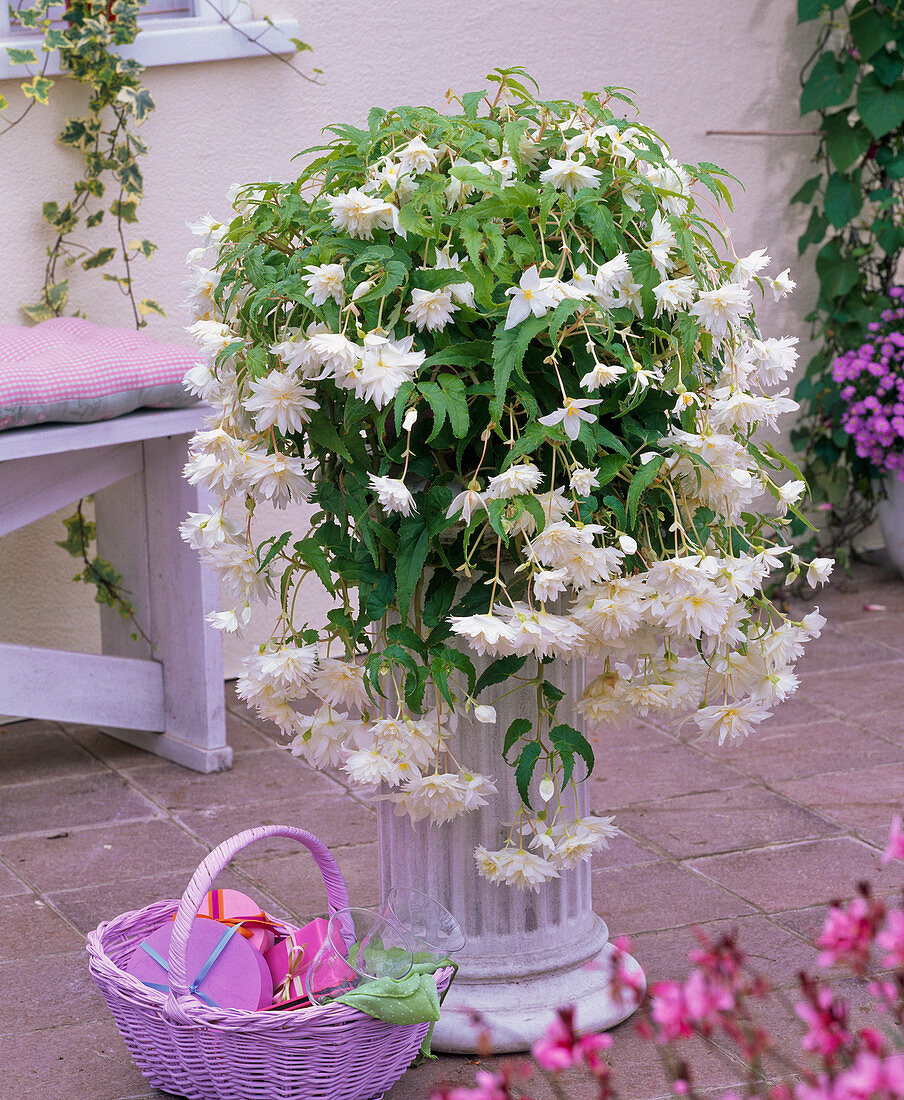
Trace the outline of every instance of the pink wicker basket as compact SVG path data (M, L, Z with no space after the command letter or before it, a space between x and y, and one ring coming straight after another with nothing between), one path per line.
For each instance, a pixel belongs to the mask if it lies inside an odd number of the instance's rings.
M191 925L216 877L235 853L258 839L277 836L293 839L310 849L322 875L331 912L349 906L347 888L336 861L322 842L306 831L285 825L250 829L220 844L199 866L180 901L162 901L102 923L88 937L89 968L140 1071L155 1087L195 1100L375 1100L394 1084L414 1059L429 1025L393 1026L347 1006L338 1004L275 1012L212 1008L188 991L186 952ZM122 969L143 939L175 915L170 958L170 992L153 990ZM441 993L447 987L453 971L444 968L435 974Z

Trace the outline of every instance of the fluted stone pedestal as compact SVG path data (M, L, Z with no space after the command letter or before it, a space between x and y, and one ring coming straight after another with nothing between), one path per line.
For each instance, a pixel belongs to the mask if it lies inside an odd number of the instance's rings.
M438 899L460 921L468 945L455 957L460 967L434 1032L433 1048L448 1052L476 1052L478 1032L473 1015L478 1013L497 1053L524 1050L544 1031L560 1005L574 1004L580 1029L603 1030L630 1016L634 1006L614 1002L608 990L610 948L606 923L591 908L590 866L587 862L533 892L494 884L479 876L472 851L478 844L494 849L501 847L520 804L512 770L502 761L501 748L507 726L517 717L531 717L532 691L509 695L497 704L498 724L494 727L463 718L449 746L465 767L494 778L499 791L487 806L439 827L394 815L392 803L381 802L378 816L381 883L383 897L394 886L414 887ZM559 669L552 665L548 677L568 692L558 709L558 720L575 724L569 701L579 696L583 683L583 665L577 662ZM588 813L588 791L579 784L578 812ZM475 657L478 674L490 662Z

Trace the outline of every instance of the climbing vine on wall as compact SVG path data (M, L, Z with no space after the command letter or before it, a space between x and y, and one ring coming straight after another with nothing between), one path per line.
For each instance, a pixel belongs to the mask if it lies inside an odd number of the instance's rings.
M842 405L829 368L836 354L861 342L868 324L885 304L904 245L904 0L842 2L838 0L798 0L799 23L817 22L817 44L802 73L801 115L817 112L820 118L816 170L790 201L810 206L809 222L798 244L801 253L814 248L819 291L814 309L808 316L818 348L795 392L803 411L792 439L802 454L810 485L827 516L826 533L837 555L846 556L852 541L871 521L873 497L869 464L856 456L852 442L840 426Z

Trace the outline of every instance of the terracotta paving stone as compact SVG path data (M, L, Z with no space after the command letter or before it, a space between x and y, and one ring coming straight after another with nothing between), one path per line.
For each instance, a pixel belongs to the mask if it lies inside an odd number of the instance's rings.
M690 861L687 865L767 911L804 907L838 898L853 897L856 881L870 879L879 891L892 889L904 882L904 863L880 870L877 852L852 838L837 837L701 858Z
M774 786L795 800L804 802L844 825L857 830L873 843L884 844L892 815L904 808L904 762L878 764L819 776L818 784L805 779L774 780Z
M635 720L621 726L588 728L587 737L593 747L595 754L603 754L600 759L605 759L605 754L614 751L633 751L657 749L675 739L672 733L656 726L651 722Z
M747 786L686 795L653 801L622 809L617 816L617 823L639 838L653 842L678 859L706 853L739 849L775 842L831 835L838 832L838 827L819 816L761 787Z
M63 727L67 736L109 767L115 769L128 769L160 764L159 758L136 747L105 734L95 727L68 724Z
M845 635L858 641L862 639L874 644L878 643L897 654L904 653L904 634L900 614L890 611L882 613L873 613L845 624Z
M43 902L30 894L4 899L0 904L0 962L71 952L84 947L84 939L74 928Z
M342 791L331 779L309 768L287 752L273 749L263 752L238 756L229 771L205 775L188 771L174 764L163 764L148 768L136 769L127 773L136 786L156 798L171 811L186 811L201 810L214 805L235 805L272 800L276 797L291 796L301 792L313 794Z
M886 739L899 746L904 746L904 708L899 706L888 710L877 710L864 713L860 719L864 728Z
M725 760L746 774L772 783L843 770L850 767L852 760L852 748L856 744L856 759L859 764L890 764L902 761L902 749L879 737L870 736L849 720L826 719L809 725L770 728L765 724L742 744L726 749ZM807 781L807 788L818 787L811 781Z
M712 919L735 917L753 912L750 905L690 871L665 862L595 871L592 875L592 893L594 909L607 923L612 935L628 934L689 925Z
M247 828L275 824L287 824L312 831L330 847L368 842L376 838L376 816L372 808L341 791L335 794L305 794L301 792L288 795L283 799L237 806L216 806L206 810L175 813L177 820L212 846ZM275 838L258 841L235 855L234 860L240 862L268 855L284 855L293 850L293 841Z
M662 858L662 853L650 847L646 847L630 836L622 834L610 840L608 849L604 849L593 856L592 865L594 869L604 870L610 868L634 866L640 864L654 862Z
M225 719L227 742L233 749L235 753L272 749L272 739L266 737L245 718L227 710Z
M243 871L269 893L280 900L292 916L300 920L327 913L325 888L317 866L308 852L300 852L292 855L248 860L242 864ZM335 854L347 884L351 905L364 907L375 906L379 901L379 886L377 874L377 851L375 843L340 848Z
M869 675L864 675L863 669L833 670L806 676L802 683L799 694L805 700L824 704L830 696L833 710L855 720L865 712L876 709L884 710L894 708L904 696L904 658L876 663L869 668Z
M50 892L47 896L56 908L85 935L102 921L109 920L122 913L139 909L156 901L180 898L191 878L191 871L174 872L164 875L140 877L140 868L136 868L135 877L104 885L91 885L78 889ZM250 894L248 881L227 868L217 881L218 886L240 890Z
M158 1096L162 1100L165 1094L148 1092L147 1083L134 1066L110 1016L98 1020L66 1027L39 1030L0 1039L0 1063L3 1067L3 1100L121 1100L136 1096Z
M16 895L29 892L28 886L19 879L15 874L0 863L0 898Z
M148 822L106 825L69 833L54 839L34 837L0 841L0 852L12 866L39 889L46 892L78 888L87 881L94 884L115 883L130 879L139 867L143 877L184 870L192 873L209 849L190 837L185 831L167 821L157 820Z
M11 784L64 778L100 771L103 767L97 760L70 739L59 726L49 722L23 721L0 727L0 788Z
M11 786L0 793L0 837L31 833L60 832L81 826L118 821L148 819L158 815L158 808L128 785L122 778L110 773L100 773L62 779Z
M652 748L620 751L598 761L595 771L588 781L591 804L595 813L606 813L618 807L640 802L650 802L673 796L744 785L748 781L736 772L683 745L665 740L662 745Z
M868 667L881 662L900 658L904 649L904 641L893 647L887 640L887 635L882 631L881 624L893 621L895 617L890 618L884 614L874 616L863 623L845 623L843 629L835 628L830 621L820 637L808 643L806 654L806 669L808 674L833 669L848 669L858 667Z
M85 951L83 946L79 951L66 954L29 959L27 965L27 986L23 979L23 967L20 961L0 962L0 1037L107 1018L108 1012L104 1000L87 969Z
M799 969L812 966L816 951L798 936L774 923L774 918L757 914L730 920L708 921L697 926L712 940L732 931L737 932L737 941L747 958L751 969L764 977L776 987L792 984ZM643 968L649 984L659 981L682 980L687 977L691 965L687 954L699 946L692 929L684 928L645 933L631 937L632 952Z

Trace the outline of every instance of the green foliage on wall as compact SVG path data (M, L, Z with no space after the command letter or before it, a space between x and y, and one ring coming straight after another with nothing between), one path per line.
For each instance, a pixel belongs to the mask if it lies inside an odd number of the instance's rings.
M862 342L867 325L885 305L904 246L904 0L841 2L837 0L798 0L799 22L819 21L816 47L803 71L801 114L820 114L816 171L790 200L810 207L809 222L799 241L800 254L813 249L820 294L809 317L818 348L795 392L803 411L792 440L803 456L803 464L816 501L827 507L827 535L836 553L846 554L854 537L870 523L874 493L868 463L858 457L849 438L840 426L841 407L837 387L829 371L835 355Z

